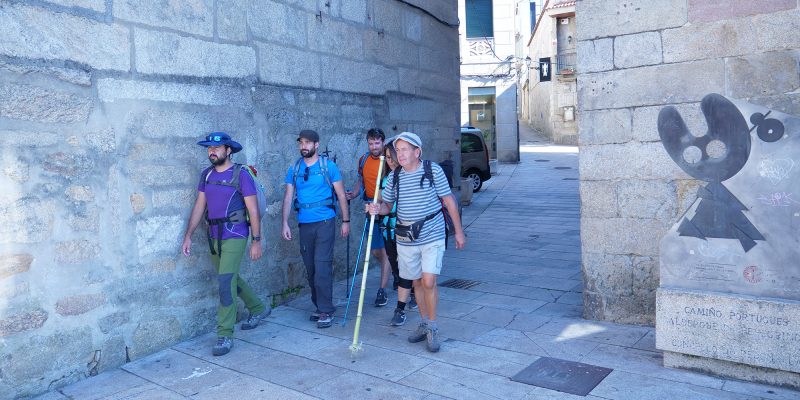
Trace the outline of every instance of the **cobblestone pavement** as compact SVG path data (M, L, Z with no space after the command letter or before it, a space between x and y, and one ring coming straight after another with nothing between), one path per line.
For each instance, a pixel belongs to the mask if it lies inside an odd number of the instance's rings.
M402 328L389 325L397 292L391 292L389 305L380 309L372 306L379 272L369 271L361 333L363 352L353 359L350 351L357 298L353 303L346 326L340 325L344 307L340 308L333 327L320 330L307 318L312 307L307 295L275 309L265 323L252 331L237 331L234 349L227 356L213 357L210 351L216 337L211 333L174 345L167 349L45 395L39 399L215 399L228 398L251 399L446 399L661 399L687 397L693 399L798 399L800 392L731 380L661 367L661 353L655 350L653 328L581 320L582 305L580 259L577 147L553 146L532 139L523 145L520 164L500 164L497 173L463 210L468 242L466 250L447 250L441 282L451 279L467 279L478 283L468 289L440 288L439 326L443 341L440 353L427 353L424 343L410 344L405 338L418 325L418 313L409 311L409 320ZM613 370L586 398L513 381L509 378L543 356L607 367ZM333 289L338 296L346 292L344 280Z

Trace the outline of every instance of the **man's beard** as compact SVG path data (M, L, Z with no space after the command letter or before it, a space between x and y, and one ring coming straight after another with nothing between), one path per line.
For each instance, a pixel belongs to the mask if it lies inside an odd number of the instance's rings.
M227 160L227 155L224 155L224 156L213 159L210 155L209 158L210 163L214 166L218 166L224 164Z
M314 156L315 154L315 149L311 148L313 149L308 150L304 149L300 151L301 155L305 158L310 158Z
M375 158L379 158L383 151L383 149L377 149L373 152L374 151L370 151L371 156Z

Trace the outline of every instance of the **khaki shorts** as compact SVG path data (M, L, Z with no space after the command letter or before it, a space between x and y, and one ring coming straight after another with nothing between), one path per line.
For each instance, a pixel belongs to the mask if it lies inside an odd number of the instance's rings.
M445 252L445 240L441 239L424 245L409 246L403 245L398 243L397 247L399 270L400 277L404 279L413 280L420 279L423 272L439 275L441 271L444 252Z

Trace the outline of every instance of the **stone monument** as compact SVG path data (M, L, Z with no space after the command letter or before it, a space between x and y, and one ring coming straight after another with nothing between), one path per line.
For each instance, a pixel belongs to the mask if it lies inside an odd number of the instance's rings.
M703 182L695 202L662 239L660 246L660 282L656 302L656 347L664 352L664 365L703 371L724 376L800 388L800 164L800 118L716 94L708 94L700 104L708 126L708 132L690 132L678 111L672 106L661 109L658 119L658 128L662 143L672 159L688 174Z

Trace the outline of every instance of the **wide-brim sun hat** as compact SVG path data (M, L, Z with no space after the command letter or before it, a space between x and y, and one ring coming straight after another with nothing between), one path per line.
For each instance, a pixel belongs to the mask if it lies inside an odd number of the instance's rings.
M231 153L237 153L243 149L242 145L232 139L227 133L221 132L213 132L206 136L205 140L200 141L196 144L203 146L209 147L210 146L216 146L225 145L231 147Z

